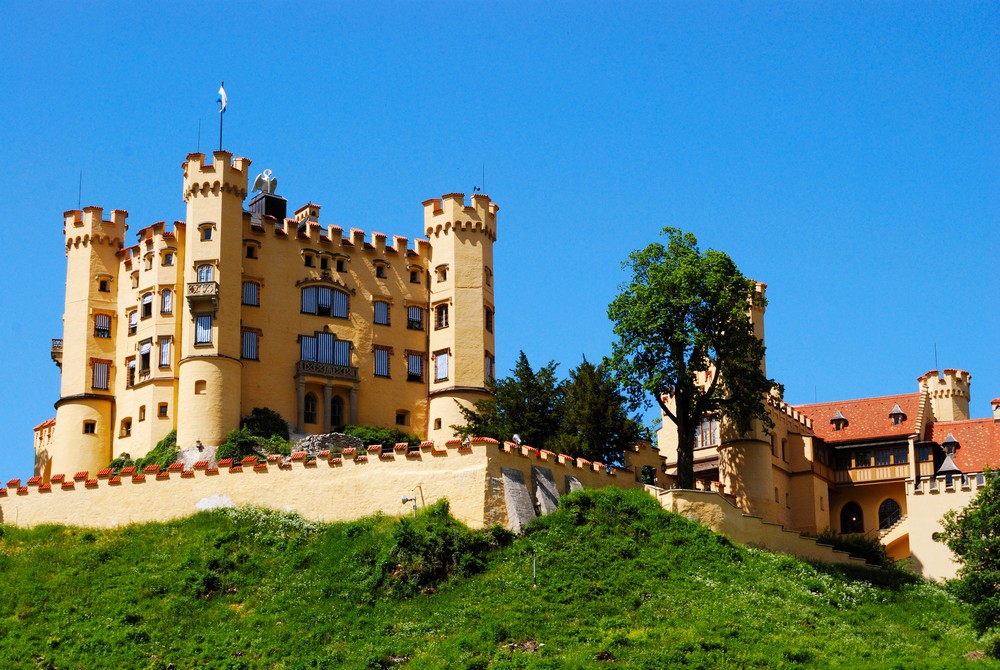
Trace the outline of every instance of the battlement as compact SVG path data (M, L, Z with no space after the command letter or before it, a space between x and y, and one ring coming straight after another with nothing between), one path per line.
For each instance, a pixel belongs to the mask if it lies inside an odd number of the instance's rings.
M231 152L217 151L213 153L214 163L205 163L205 153L190 153L182 166L184 173L184 186L183 195L186 203L193 196L215 194L220 192L231 193L238 196L241 200L247 197L248 170L252 160L242 157L233 158Z
M930 391L932 397L947 397L956 396L970 398L971 373L963 370L947 368L941 372L934 370L929 371L917 379L921 389L926 389Z
M123 243L125 232L128 228L126 221L128 216L128 211L118 209L112 210L110 220L103 219L103 207L89 206L81 210L71 210L64 212L64 233L67 247L91 242L98 243L105 243L119 246Z
M473 194L471 205L465 205L465 195L461 193L448 193L439 198L423 201L425 230L428 237L435 237L448 234L449 230L477 230L486 233L490 240L496 241L496 215L500 207L485 194Z

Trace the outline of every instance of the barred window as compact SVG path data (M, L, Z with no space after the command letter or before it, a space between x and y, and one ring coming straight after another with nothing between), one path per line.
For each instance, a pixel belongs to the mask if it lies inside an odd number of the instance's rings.
M349 297L346 292L328 287L320 286L311 286L302 289L301 298L301 312L323 316L331 316L339 318L349 318Z
M259 306L259 292L260 286L257 282L247 281L242 283L242 304L250 306ZM248 249L252 249L254 247L248 247Z
M171 362L170 349L170 338L163 338L159 340L159 367L169 367Z
M389 303L384 301L376 301L374 304L374 323L380 325L390 325L389 314Z
M374 349L374 375L382 377L390 377L390 349L379 347Z
M249 360L259 360L258 348L259 340L259 333L254 330L244 329L241 334L242 338L241 347L241 358Z
M106 314L97 314L94 318L95 325L94 336L100 338L110 338L111 334L110 330L111 326L111 316Z
M418 306L411 306L407 308L407 315L408 319L407 324L407 329L418 330L423 330L423 309Z
M442 304L435 307L435 329L442 329L448 327L448 323L449 309L447 304Z
M304 361L310 361L343 366L349 366L351 362L351 342L346 340L337 340L333 334L319 332L312 336L300 336L300 358Z
M210 344L212 341L212 315L196 315L195 332L195 344Z
M407 353L407 380L421 382L423 381L423 355L418 353Z
M206 264L198 266L198 282L209 282L214 281L214 269L212 265Z
M92 388L96 390L109 390L109 376L110 364L106 361L94 361L92 365Z
M166 314L172 313L172 303L173 291L170 289L164 289L161 294L161 313Z
M446 351L435 353L435 381L442 381L448 379L448 373L449 353Z
M492 333L494 328L494 311L489 307L484 307L484 322L485 328L488 332Z

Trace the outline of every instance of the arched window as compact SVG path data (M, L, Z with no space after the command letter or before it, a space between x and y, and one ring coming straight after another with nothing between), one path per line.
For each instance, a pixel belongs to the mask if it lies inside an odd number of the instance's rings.
M339 396L334 396L331 401L330 414L330 426L335 429L344 425L343 414L343 399Z
M305 395L304 402L304 422L308 424L313 424L317 423L317 400L316 395L310 392Z
M900 505L894 499L888 498L880 504L878 512L880 529L888 529L901 519L902 513Z
M198 266L198 282L209 282L214 281L214 266L207 264Z
M863 513L861 507L856 503L852 501L845 504L841 510L840 517L840 526L842 534L855 533L864 533L864 526Z

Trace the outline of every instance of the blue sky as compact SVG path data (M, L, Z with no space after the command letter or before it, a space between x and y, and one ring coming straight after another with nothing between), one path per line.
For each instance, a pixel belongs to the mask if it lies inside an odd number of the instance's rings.
M225 147L273 171L292 209L310 201L323 205L320 221L414 238L420 234L423 200L485 183L486 191L501 205L495 263L498 371L507 371L522 348L536 367L554 358L563 374L585 356L593 361L610 352L611 330L605 311L623 277L620 262L669 224L695 233L703 246L726 250L746 273L768 284L768 373L783 383L792 404L915 391L918 376L938 365L971 371L974 416L988 416L990 398L1000 396L1000 356L996 356L1000 273L1000 7L995 3L449 3L240 4L236 3L17 3L0 1L0 77L7 284L0 292L0 360L10 382L0 410L0 479L31 474L31 427L52 415L60 379L49 355L51 337L60 337L65 273L61 213L77 206L79 172L83 171L83 204L127 209L132 233L154 221L183 219L180 162L193 150L217 147L216 89L225 79L230 105L226 115Z

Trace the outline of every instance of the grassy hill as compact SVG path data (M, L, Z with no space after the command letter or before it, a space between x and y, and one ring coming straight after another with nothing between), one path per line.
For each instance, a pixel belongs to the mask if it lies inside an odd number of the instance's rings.
M692 522L664 511L643 491L580 491L564 499L559 512L538 520L519 538L501 530L470 532L447 515L447 505L432 505L413 520L376 517L348 524L317 525L293 516L255 510L220 510L173 523L132 526L109 532L47 526L31 530L0 527L0 668L14 668L514 668L997 668L1000 662L965 658L983 646L971 631L965 611L944 590L893 571L812 566L795 559L737 546ZM531 552L537 556L538 587L532 588Z

